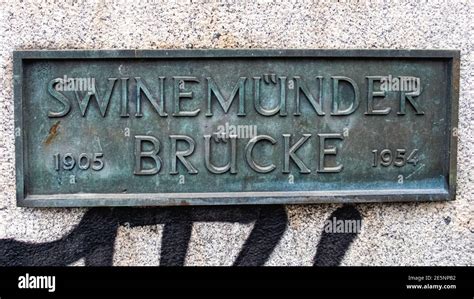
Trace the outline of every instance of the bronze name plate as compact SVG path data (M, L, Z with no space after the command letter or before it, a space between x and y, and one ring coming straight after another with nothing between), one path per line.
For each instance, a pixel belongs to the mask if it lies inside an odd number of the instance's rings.
M15 51L14 56L14 77L17 201L19 206L50 207L103 206L200 205L445 200L454 199L456 175L456 134L459 85L459 51L435 50L121 50L117 51Z

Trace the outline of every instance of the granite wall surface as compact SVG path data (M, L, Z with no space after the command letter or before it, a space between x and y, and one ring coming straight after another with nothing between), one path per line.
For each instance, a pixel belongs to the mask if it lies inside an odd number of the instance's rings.
M473 248L474 152L474 70L473 66L474 6L472 1L291 1L198 1L54 1L15 1L0 0L0 265L307 265L473 265ZM461 49L461 64L457 200L450 202L422 203L361 204L345 206L336 204L241 207L70 209L16 208L15 193L12 51L16 49L166 49L170 48L245 48L412 49ZM334 216L343 219L362 219L362 228L359 233L329 234L323 231L325 220Z

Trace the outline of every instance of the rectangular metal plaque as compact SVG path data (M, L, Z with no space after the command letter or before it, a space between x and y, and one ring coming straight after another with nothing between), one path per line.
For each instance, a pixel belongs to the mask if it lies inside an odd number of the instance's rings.
M51 207L96 206L203 205L242 204L448 200L455 198L456 166L456 135L459 83L459 51L443 50L122 50L118 51L14 51L14 79L17 201L19 206Z

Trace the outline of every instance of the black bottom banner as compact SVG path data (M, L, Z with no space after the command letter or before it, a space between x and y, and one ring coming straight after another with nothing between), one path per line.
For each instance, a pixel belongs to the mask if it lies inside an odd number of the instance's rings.
M106 297L119 297L142 298L181 297L192 298L201 297L238 298L283 296L290 298L315 298L326 297L365 298L369 297L386 298L428 297L433 298L474 298L472 268L464 267L348 267L328 268L324 267L306 268L283 268L277 267L255 268L219 268L211 267L205 268L187 267L183 268L165 267L39 267L35 268L25 267L0 267L0 298L29 297L77 298Z

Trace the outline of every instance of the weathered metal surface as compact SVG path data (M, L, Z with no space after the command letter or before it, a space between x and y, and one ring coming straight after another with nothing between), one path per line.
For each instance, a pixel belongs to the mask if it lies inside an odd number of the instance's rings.
M459 51L419 50L192 50L124 51L15 51L14 58L15 125L18 205L45 207L88 206L247 204L442 200L454 199L456 175L456 136L459 75ZM413 85L402 87L402 81Z

